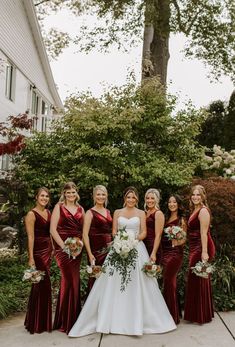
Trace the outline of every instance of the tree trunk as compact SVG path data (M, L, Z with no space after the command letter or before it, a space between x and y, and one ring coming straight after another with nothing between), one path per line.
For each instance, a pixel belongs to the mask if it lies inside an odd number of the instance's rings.
M162 85L166 88L167 74L167 69L169 57L169 43L170 27L169 23L170 17L170 0L154 0L152 4L146 6L145 17L145 24L143 44L142 63L142 80L153 77L158 77Z

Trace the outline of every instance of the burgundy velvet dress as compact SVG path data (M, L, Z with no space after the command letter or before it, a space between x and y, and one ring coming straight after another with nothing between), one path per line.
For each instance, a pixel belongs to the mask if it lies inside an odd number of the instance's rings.
M156 210L146 218L147 235L145 239L143 241L145 245L149 255L150 256L152 252L154 244L155 236L155 213L160 210ZM156 263L159 264L160 264L161 258L161 242L160 244L157 253L157 258Z
M80 286L80 266L82 253L74 259L70 258L55 242L55 255L58 266L60 268L61 274L60 289L56 309L53 329L56 329L68 333L77 319L81 309ZM74 215L69 211L68 211L64 205L60 205L60 216L57 228L59 234L64 242L69 237L78 237L82 238L83 214L83 210L81 206L77 206L77 210Z
M107 249L108 244L112 241L112 218L108 209L106 217L105 217L94 209L89 209L92 214L92 219L89 232L89 239L91 251L94 256L96 260L95 264L102 266L106 257L108 252ZM89 278L88 285L88 293L89 293L95 281L95 278Z
M162 250L162 254L161 261L163 268L163 294L165 301L172 316L177 325L180 321L180 308L177 291L177 275L179 271L183 261L183 246L178 246L172 247L172 241L168 239L165 233L163 231L162 242L161 240ZM180 223L180 219L178 218L168 223L166 223L165 228L173 225L178 226Z
M38 213L34 210L31 211L35 214L34 237L34 246L33 253L36 269L45 271L45 276L43 280L36 284L32 284L25 321L24 323L25 327L31 334L36 333L41 333L45 331L51 332L52 328L52 301L51 294L50 269L51 262L52 246L49 229L50 229L50 218L51 216L49 210L47 210L48 216L47 221Z
M210 276L208 279L202 278L197 276L189 269L186 293L185 306L184 319L192 322L196 322L200 324L206 323L211 321L214 316L212 297L211 281ZM201 209L190 216L188 223L189 254L189 267L193 267L199 261L201 261L201 257L202 249L200 231L200 222L198 216ZM208 228L208 249L209 261L213 258L215 254L215 247L212 239L210 234L210 230Z

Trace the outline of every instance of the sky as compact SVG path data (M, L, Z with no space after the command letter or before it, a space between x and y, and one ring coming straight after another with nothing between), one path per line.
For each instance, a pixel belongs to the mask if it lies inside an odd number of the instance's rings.
M128 74L133 71L137 81L140 81L141 71L141 57L142 49L141 45L132 49L127 53L120 52L115 48L111 49L110 53L106 54L94 50L88 54L79 51L79 46L72 45L61 54L57 60L51 61L52 72L62 100L75 92L91 91L93 95L99 97L108 88L113 85L120 86L126 83ZM233 84L229 78L224 76L218 83L212 83L208 77L209 69L204 66L203 63L197 60L189 60L185 58L182 51L185 41L184 35L174 35L170 41L170 58L168 68L168 92L179 95L179 106L183 107L184 102L190 99L196 107L206 106L211 102L219 99L227 102L234 88ZM74 35L78 32L82 21L88 23L95 19L88 17L78 18L65 11L49 16L44 23L46 28L53 26L63 31L67 31Z

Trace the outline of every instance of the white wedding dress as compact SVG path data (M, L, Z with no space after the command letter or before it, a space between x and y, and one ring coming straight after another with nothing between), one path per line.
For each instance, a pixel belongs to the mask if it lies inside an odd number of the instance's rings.
M144 263L148 261L149 257L144 244L141 240L137 245L138 257L135 269L132 270L131 276L131 280L126 286L125 291L120 292L121 277L115 270L113 276L110 276L108 269L96 280L92 289L77 320L69 333L69 337L79 337L97 332L107 334L111 333L129 335L137 335L159 333L164 333L175 329L176 326L169 312L158 286L157 280L146 276L141 270ZM118 227L121 228L125 226L127 232L137 235L140 229L140 218L136 216L129 219L121 216L118 219Z

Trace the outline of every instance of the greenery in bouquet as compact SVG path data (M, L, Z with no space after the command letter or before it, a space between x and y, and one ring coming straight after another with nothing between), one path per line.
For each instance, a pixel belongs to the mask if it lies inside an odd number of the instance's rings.
M69 237L64 241L65 246L63 250L64 252L68 254L68 256L73 258L74 260L81 252L83 247L83 243L80 239L79 237Z
M175 225L164 228L164 232L169 240L174 240L172 239L181 240L186 239L186 232L179 226L173 226Z
M119 290L124 291L127 285L131 280L131 270L135 269L138 252L136 248L138 241L135 237L135 235L127 232L125 227L119 229L115 237L111 246L110 247L110 251L105 261L104 265L105 267L109 266L109 274L111 277L114 273L114 271L117 271L121 277L121 286Z
M208 262L202 261L198 261L193 268L192 266L191 268L192 272L196 275L200 277L205 278L207 279L211 273L213 273L215 271L215 267L211 264Z
M102 273L105 273L105 267L99 266L101 265L97 265L93 264L95 265L87 265L86 270L90 278L91 277L96 278L96 279L99 278Z
M24 272L24 274L22 280L24 281L28 281L34 283L38 283L42 280L43 280L45 275L45 271L39 270L38 270L34 267L29 268L31 269L26 269Z
M162 277L162 266L155 264L151 262L146 262L143 266L142 271L149 277L153 277L157 278L157 279Z

